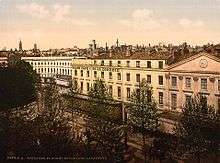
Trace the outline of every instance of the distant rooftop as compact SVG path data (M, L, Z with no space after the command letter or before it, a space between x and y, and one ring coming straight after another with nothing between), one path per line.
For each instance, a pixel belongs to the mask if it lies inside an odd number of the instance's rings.
M122 59L139 60L164 60L168 59L170 54L167 52L157 52L153 53L141 52L132 52L128 53L124 52L111 52L113 53L107 52L109 53L104 53L97 55L99 56L93 56L89 58L94 59L120 59L124 60Z

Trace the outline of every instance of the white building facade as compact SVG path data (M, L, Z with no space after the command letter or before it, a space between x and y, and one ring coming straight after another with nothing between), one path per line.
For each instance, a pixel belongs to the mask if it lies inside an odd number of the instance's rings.
M26 62L30 63L30 64L37 73L40 74L41 77L53 77L56 75L63 75L72 76L72 59L76 58L74 57L22 57L21 59L26 61Z
M59 75L67 76L73 79L82 94L87 95L94 82L99 79L104 81L113 98L119 101L127 102L133 91L135 91L142 79L145 79L153 89L153 95L160 109L176 111L181 111L182 106L194 95L198 94L204 96L208 104L213 106L218 111L220 107L220 59L210 54L204 53L198 54L170 65L166 65L167 58L163 56L153 57L148 55L140 57L136 56L136 57L129 56L123 57L98 57L94 58L76 57L24 57L22 59L30 63L33 67L33 69L43 77L53 77ZM61 80L56 83L65 82L65 80Z
M107 87L113 98L120 101L127 102L131 96L132 92L137 88L142 79L145 79L153 89L153 94L158 103L161 108L163 107L165 91L165 76L164 69L166 60L157 58L153 59L141 59L135 59L127 57L126 59L115 59L108 58L102 59L98 58L88 59L80 60L82 59L73 59L73 80L77 81L78 87L82 94L86 94L89 92L90 88L96 80L100 79L104 81ZM158 99L160 95L160 100Z

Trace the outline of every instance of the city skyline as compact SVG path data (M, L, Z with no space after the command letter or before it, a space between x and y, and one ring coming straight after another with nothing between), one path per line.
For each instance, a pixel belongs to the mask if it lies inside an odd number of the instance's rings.
M93 0L85 1L87 0L76 1L62 0L53 0L53 2L46 0L15 0L11 1L5 0L0 0L0 37L2 37L0 44L0 50L4 47L11 48L18 48L18 42L20 38L23 42L24 49L33 48L34 43L38 44L39 48L43 49L72 47L76 45L80 47L87 47L92 39L98 40L98 46L104 46L107 41L109 45L114 44L118 37L122 44L146 44L150 43L155 44L161 42L179 44L183 42L188 42L189 44L198 45L209 43L220 43L220 35L219 31L220 22L218 21L220 17L220 0L187 0L183 1L173 0L158 0L147 2L143 0L134 1L130 0L113 0L109 1Z

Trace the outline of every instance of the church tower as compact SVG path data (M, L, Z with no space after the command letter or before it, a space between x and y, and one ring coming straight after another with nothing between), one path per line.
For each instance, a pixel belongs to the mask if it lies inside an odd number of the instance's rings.
M20 39L19 44L19 51L20 51L24 50L22 48L22 41Z

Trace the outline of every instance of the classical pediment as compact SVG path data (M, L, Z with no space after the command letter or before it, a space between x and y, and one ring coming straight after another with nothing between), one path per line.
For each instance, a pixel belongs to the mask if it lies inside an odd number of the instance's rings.
M216 57L206 53L200 53L200 54L193 56L189 58L183 60L175 64L171 65L168 67L167 68L168 71L183 72L190 72L207 73L219 73L220 75L220 59Z

